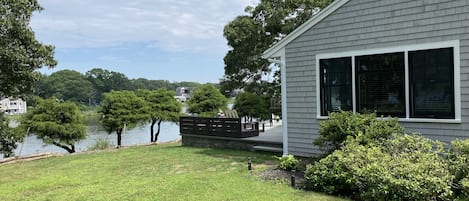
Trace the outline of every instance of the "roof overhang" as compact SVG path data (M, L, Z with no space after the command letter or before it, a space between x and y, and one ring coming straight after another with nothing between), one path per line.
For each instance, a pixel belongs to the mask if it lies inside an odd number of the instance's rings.
M294 30L284 38L265 51L263 53L262 57L267 59L270 58L277 58L284 54L284 50L285 46L305 32L317 24L325 18L331 14L346 3L351 0L335 0L335 1L318 13Z

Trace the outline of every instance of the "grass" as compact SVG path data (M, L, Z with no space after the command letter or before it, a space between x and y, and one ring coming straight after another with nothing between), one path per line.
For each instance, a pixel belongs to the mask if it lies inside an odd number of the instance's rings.
M256 172L266 168L271 156L267 154L229 150L209 149L186 147L175 144L147 146L129 148L118 150L71 155L34 161L4 165L0 165L0 200L296 200L338 201L343 199L310 192L306 192L290 188L286 182L274 182L264 181L247 171L246 158L251 157Z

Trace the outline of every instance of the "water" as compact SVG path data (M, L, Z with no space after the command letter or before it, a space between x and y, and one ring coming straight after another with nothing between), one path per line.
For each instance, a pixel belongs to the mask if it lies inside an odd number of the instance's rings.
M97 139L105 139L115 146L117 143L117 136L115 132L108 134L98 123L96 117L89 117L86 121L88 128L88 137L85 139L75 144L75 148L77 152L87 151L90 146L95 144ZM53 145L47 145L33 135L32 136L26 137L23 143L18 144L18 147L15 151L15 156L21 156L47 152L58 153L69 153L65 150ZM124 146L150 143L150 124L145 124L147 125L126 130L122 137L122 145ZM177 124L169 122L162 122L160 134L158 138L158 142L167 142L180 139L179 127ZM157 128L155 124L155 133ZM0 154L0 159L3 158Z
M87 151L89 147L95 144L97 139L105 139L115 146L117 143L117 136L115 132L108 134L101 126L98 122L98 116L87 116L84 123L88 126L87 138L75 144L75 148L77 152ZM23 143L20 143L15 151L15 156L21 156L48 152L55 153L69 153L65 150L53 145L44 144L42 140L38 139L33 135L25 138ZM145 124L147 125L126 130L122 137L122 145L125 146L150 143L150 124ZM160 134L158 137L158 143L173 141L177 140L181 138L179 130L179 126L175 123L167 122L162 122ZM15 127L19 124L13 121L9 123L11 127ZM182 108L183 113L186 113L187 107ZM228 104L230 110L233 106L233 104ZM4 155L0 154L0 159L2 159ZM155 124L155 133L157 128Z

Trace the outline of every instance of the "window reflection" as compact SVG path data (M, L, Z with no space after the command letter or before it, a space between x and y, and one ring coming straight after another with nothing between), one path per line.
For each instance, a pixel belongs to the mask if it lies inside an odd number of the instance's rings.
M322 101L321 110L321 115L326 116L328 115L328 112L343 110L352 110L351 75L351 57L346 57L344 58L324 59L320 60L321 86L321 97Z
M405 117L405 98L404 94L405 88L405 74L404 55L403 51L398 53L394 53L373 55L360 56L356 57L357 86L357 110L361 112L368 111L375 112L379 115L390 115L400 117Z

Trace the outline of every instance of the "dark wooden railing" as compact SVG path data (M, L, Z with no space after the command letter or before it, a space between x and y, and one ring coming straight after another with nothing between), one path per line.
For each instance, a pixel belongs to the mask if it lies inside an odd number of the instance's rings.
M180 117L180 133L183 134L204 135L209 136L230 137L237 138L242 138L255 136L259 136L259 125L257 122L249 123L242 123L241 118L215 118L193 117Z

